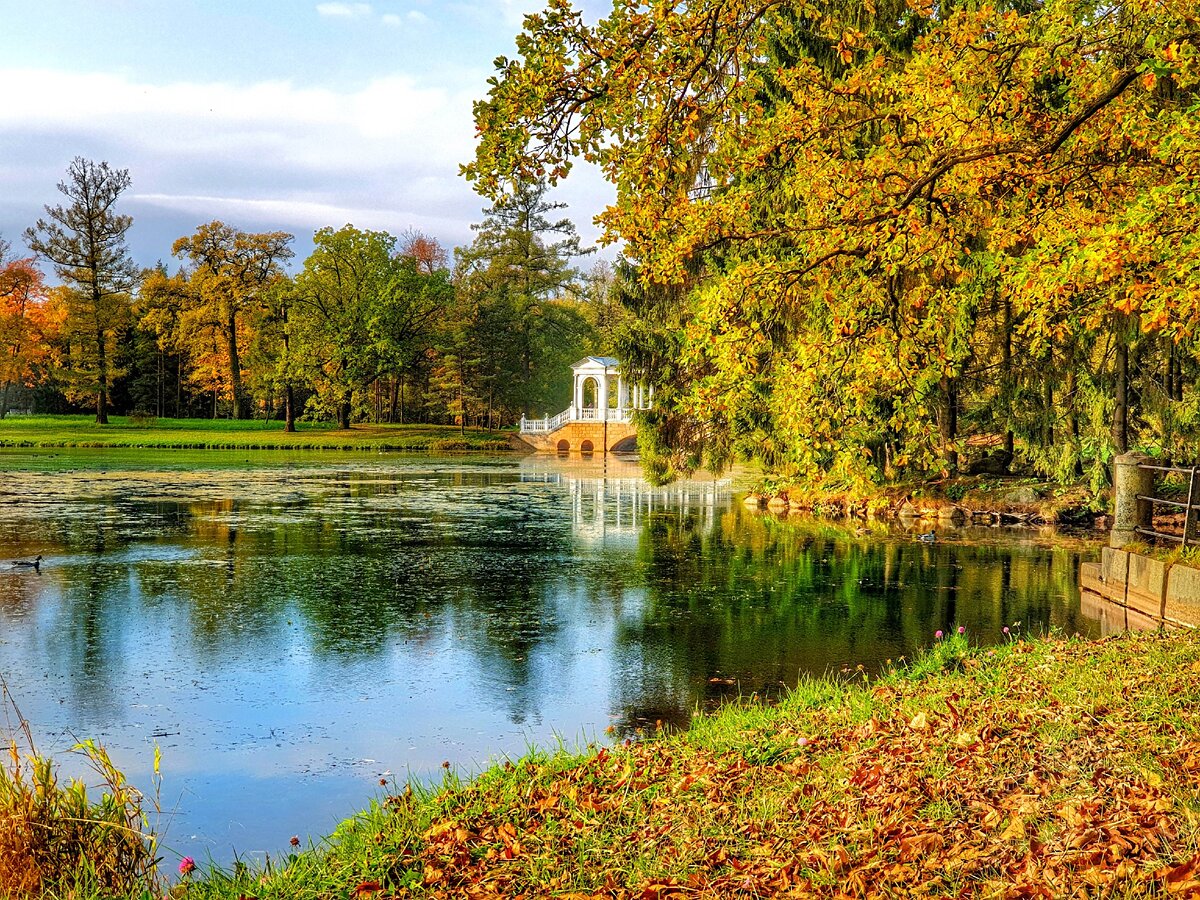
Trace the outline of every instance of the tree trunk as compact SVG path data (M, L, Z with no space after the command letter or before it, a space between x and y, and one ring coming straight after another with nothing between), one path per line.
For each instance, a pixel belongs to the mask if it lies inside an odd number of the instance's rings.
M0 419L4 419L7 415L9 400L9 394L11 382L6 381L3 386L3 390L0 394Z
M103 332L97 324L98 379L99 385L96 397L96 424L108 424L107 405L108 392L106 350Z
M236 320L235 313L231 311L228 318L227 327L227 342L230 364L230 373L232 396L232 409L231 416L235 419L242 419L247 417L244 413L243 391L236 333Z
M351 395L346 394L339 404L337 413L338 425L339 429L350 429L350 420L352 408L351 399Z
M956 473L958 468L958 451L953 445L957 438L958 396L957 378L945 376L942 380L943 396L943 406L940 425L943 446L948 468L951 474Z
M391 386L390 405L388 421L392 424L395 424L397 420L399 397L399 384L400 380L398 376L393 376Z
M1117 346L1115 398L1115 405L1112 426L1112 440L1117 453L1123 453L1128 451L1128 363L1129 351L1123 337L1119 337Z
M1002 388L1004 413L1007 425L1004 438L1004 449L1011 461L1014 451L1014 434L1011 427L1012 419L1013 378L1012 371L1012 307L1010 298L1006 298L1004 302L1003 331Z
M1166 337L1166 361L1164 379L1164 392L1166 399L1170 401L1174 400L1175 386L1174 387L1175 371L1174 345L1170 337Z
M1066 388L1072 446L1075 459L1073 469L1076 477L1081 478L1084 473L1082 461L1082 452L1080 436L1081 430L1076 396L1077 386L1076 354L1072 352L1071 364L1068 368Z
M1044 412L1043 431L1043 446L1048 449L1054 445L1054 416L1053 381L1052 377L1045 377L1043 383L1043 408ZM1053 371L1053 359L1051 355L1051 371Z
M290 384L285 387L285 432L292 433L296 431L295 423L294 396L293 388Z

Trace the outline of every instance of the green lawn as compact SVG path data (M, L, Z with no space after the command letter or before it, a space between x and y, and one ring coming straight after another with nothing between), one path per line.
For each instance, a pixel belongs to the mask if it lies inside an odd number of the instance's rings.
M378 450L436 451L461 450L501 451L511 449L505 434L477 429L467 429L465 436L454 426L409 425L357 425L346 431L324 423L297 423L297 433L285 433L282 422L158 418L151 424L136 424L121 416L111 416L109 425L98 425L90 415L70 416L19 416L0 420L0 447L67 448L263 449Z

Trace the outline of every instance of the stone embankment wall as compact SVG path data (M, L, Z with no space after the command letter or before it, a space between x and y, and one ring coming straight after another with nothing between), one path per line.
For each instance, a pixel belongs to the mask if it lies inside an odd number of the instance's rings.
M1081 571L1081 587L1112 602L1120 604L1158 623L1170 626L1200 626L1200 569L1179 563L1170 564L1126 550L1108 547L1103 549L1101 562L1084 564Z

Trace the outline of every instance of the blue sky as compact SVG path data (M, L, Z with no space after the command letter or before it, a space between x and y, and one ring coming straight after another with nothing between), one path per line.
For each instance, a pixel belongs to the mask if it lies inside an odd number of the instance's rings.
M494 57L512 52L523 14L540 6L537 0L404 0L295 2L127 0L0 0L0 27L5 47L0 76L0 234L20 250L22 232L59 196L54 186L77 154L129 169L134 183L122 205L135 219L129 242L139 264L168 260L172 240L217 217L244 230L291 230L302 257L316 228L349 223L399 234L409 227L423 230L450 246L467 243L484 203L456 171L473 153L472 101L484 96ZM591 220L612 194L593 171L579 170L558 192L587 241L596 236Z

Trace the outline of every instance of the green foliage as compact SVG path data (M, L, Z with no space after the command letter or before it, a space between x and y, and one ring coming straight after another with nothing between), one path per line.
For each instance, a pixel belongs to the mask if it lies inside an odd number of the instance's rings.
M458 296L455 314L446 325L445 344L450 350L438 372L439 383L460 416L481 415L486 420L561 411L570 402L569 366L592 349L596 336L580 294L579 273L571 266L574 259L586 254L570 220L549 218L564 205L549 200L545 181L521 181L503 191L486 215L471 246L456 251L455 284Z
M619 297L632 318L618 329L633 375L654 384L661 407L651 445L656 473L747 456L795 479L851 485L953 472L972 436L1001 440L1015 451L1017 466L1062 480L1088 479L1099 489L1110 456L1139 443L1185 454L1200 436L1188 403L1200 365L1200 243L1195 240L1200 177L1196 104L1200 56L1190 0L1142 0L1101 9L1073 0L962 5L826 2L799 7L747 0L664 9L619 3L595 25L564 0L525 20L516 59L500 58L488 98L475 106L479 149L464 173L492 197L513 175L564 177L579 157L598 164L616 189L617 199L600 218L609 240L622 242L630 264L621 271Z

